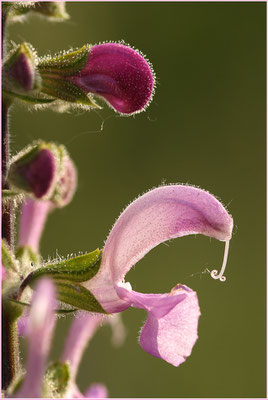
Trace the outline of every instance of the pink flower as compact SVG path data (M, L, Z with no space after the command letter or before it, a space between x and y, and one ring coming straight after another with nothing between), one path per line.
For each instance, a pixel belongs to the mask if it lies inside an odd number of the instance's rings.
M140 53L125 45L118 43L105 43L91 47L87 61L81 71L74 75L66 77L70 81L81 89L86 93L92 93L102 97L117 111L123 114L133 114L143 111L152 99L154 87L154 74L151 67L145 59Z
M49 214L51 212L56 208L64 207L71 201L75 192L77 183L76 172L75 166L69 156L66 156L60 174L58 174L55 184L53 188L53 193L50 200L36 200L29 198L26 201L22 206L19 230L18 247L30 246L37 253L39 249L39 245L42 233ZM36 173L34 171L32 175L36 177Z
M26 375L22 385L16 394L16 398L25 398L34 397L38 398L42 396L42 384L49 350L55 323L55 316L54 311L56 302L55 299L55 291L52 282L46 278L45 278L38 283L33 297L31 309L25 334L28 338L28 345L29 349L26 367Z
M143 349L154 356L159 357L176 366L180 365L190 354L197 337L197 329L200 313L196 293L186 286L179 284L168 294L143 294L133 291L130 284L123 281L127 272L151 249L164 241L191 234L201 234L226 242L226 250L232 234L233 220L219 201L206 191L191 186L175 185L169 185L152 190L140 197L128 206L118 219L110 232L103 250L102 261L98 274L90 280L82 284L91 291L106 311L112 313L119 312L131 306L148 310L148 319L141 332L140 343ZM213 278L222 278L223 269L218 276L214 270ZM225 268L227 257L227 252L223 263Z
M74 319L65 342L63 353L60 360L64 363L67 362L70 366L71 377L71 381L69 384L69 389L66 397L73 398L84 398L83 394L79 390L75 382L78 369L82 356L92 337L104 319L102 315L94 315L86 314ZM107 390L105 386L101 384L95 389L101 388L104 390L97 390L98 393L93 394L106 394L100 397L107 397ZM93 392L93 388L90 386L87 391L89 393L84 397L93 397L89 394Z

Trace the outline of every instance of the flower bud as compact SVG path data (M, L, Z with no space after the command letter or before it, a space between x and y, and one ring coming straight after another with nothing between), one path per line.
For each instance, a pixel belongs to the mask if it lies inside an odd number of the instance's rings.
M8 175L8 180L11 186L18 190L34 195L38 199L48 199L54 191L57 180L57 175L59 167L57 146L52 143L47 144L43 142L39 142L24 149L12 159Z
M48 1L46 2L42 1L40 2L36 2L35 6L32 11L33 11L37 12L46 17L48 17L53 20L66 20L70 18L69 14L66 12L65 3L64 1L51 1L53 2Z
M8 180L10 184L15 190L19 190L40 200L49 200L52 207L63 207L70 202L75 192L77 184L77 176L76 169L64 146L53 143L46 143L42 141L38 141L24 149L11 160L8 176Z
M76 189L77 185L77 173L74 164L63 146L59 146L61 147L61 162L60 160L61 170L59 174L58 174L56 187L51 200L56 207L63 207L70 203L72 199Z
M36 54L34 50L30 44L24 42L16 47L5 63L3 69L4 90L12 91L17 92L28 92L32 90L37 87L40 83L40 79L39 75L36 70L37 59Z
M12 22L21 21L31 12L37 12L38 14L43 16L54 21L61 21L69 19L69 15L66 11L65 6L65 2L63 1L58 2L58 1L54 2L46 1L13 1L11 2L6 2L6 8L8 12L8 20Z
M53 57L45 57L41 59L38 65L38 69L42 77L42 92L65 101L83 104L92 107L97 107L92 98L92 94L99 96L105 100L112 108L122 114L130 115L143 111L149 104L152 98L154 91L155 80L154 73L150 65L141 54L130 47L119 43L103 43L103 44L92 46L87 45L78 50L61 53Z

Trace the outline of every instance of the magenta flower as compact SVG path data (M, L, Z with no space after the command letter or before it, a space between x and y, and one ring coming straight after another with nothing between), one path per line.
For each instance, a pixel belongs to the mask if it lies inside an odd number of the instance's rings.
M86 93L92 93L102 97L117 111L123 114L133 114L143 111L149 104L152 98L154 89L154 74L150 65L140 53L125 45L118 43L105 43L91 47L86 63L80 72L67 78Z
M191 234L201 234L226 242L226 256L224 260L224 269L226 264L228 244L232 234L233 220L219 201L206 191L191 186L171 185L157 188L148 192L129 205L117 220L108 237L103 250L101 268L96 276L84 284L95 296L106 311L112 313L119 312L131 306L148 310L148 319L141 332L140 343L143 349L154 356L159 357L176 366L180 365L190 354L197 337L197 329L200 312L196 293L186 286L179 284L168 294L143 294L133 291L130 284L124 282L125 275L147 252L157 245L167 240ZM223 269L218 276L214 271L213 278L222 278Z
M33 297L32 304L26 330L26 335L28 338L28 345L29 349L26 367L26 375L22 385L16 394L17 398L42 397L42 384L49 350L55 323L55 316L54 311L56 303L55 298L55 291L52 282L46 278L45 278L38 283Z

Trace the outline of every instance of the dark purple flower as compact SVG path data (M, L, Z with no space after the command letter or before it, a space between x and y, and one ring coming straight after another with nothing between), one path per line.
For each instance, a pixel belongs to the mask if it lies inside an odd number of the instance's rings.
M57 179L58 159L56 151L48 147L45 147L41 144L37 144L23 150L12 160L8 176L8 180L14 187L22 190L27 193L32 194L39 199L48 198L53 193Z
M152 98L154 89L154 74L152 68L142 55L130 47L119 43L105 43L91 47L86 63L80 72L67 78L86 93L92 93L102 97L117 111L123 114L133 114L143 111L150 102Z
M32 89L34 84L34 70L31 63L30 63L28 58L24 53L20 53L17 58L16 63L14 63L10 69L9 74L10 72L10 77L14 79L17 83L20 87L26 91L28 91Z

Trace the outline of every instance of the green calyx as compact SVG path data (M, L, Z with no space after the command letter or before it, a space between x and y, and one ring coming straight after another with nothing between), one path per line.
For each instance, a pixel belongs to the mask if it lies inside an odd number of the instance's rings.
M3 97L12 103L13 100L17 99L29 104L30 105L44 105L42 106L48 105L54 102L56 100L54 99L50 99L41 97L37 97L41 95L39 93L37 94L36 92L35 96L23 95L19 93L13 92L9 90L4 89L3 92Z
M43 387L43 398L65 398L71 380L71 376L69 364L60 362L56 362L51 365L48 368L45 375Z
M5 240L3 239L1 244L2 264L5 269L4 279L2 279L2 295L5 297L11 294L17 290L20 283L21 275L21 267L19 262L16 258Z
M63 21L69 19L70 17L65 8L65 2L63 1L58 2L58 1L53 2L53 1L40 2L34 1L27 1L22 1L3 2L2 5L5 11L9 11L8 18L11 22L21 21L23 17L25 17L29 12L33 13L37 13L50 20Z
M45 56L39 59L38 70L42 79L42 84L41 91L45 94L64 101L94 108L102 108L94 101L93 97L85 93L84 91L74 84L68 78L80 72L87 62L91 47L90 45L85 45L79 49L60 52L53 56Z
M65 51L60 52L53 56L45 56L39 59L38 65L38 69L42 76L50 75L54 74L60 76L70 76L81 71L85 64L86 64L91 47L90 45L84 45L81 49Z
M33 269L33 267L37 267L41 264L41 259L40 255L33 251L31 247L29 246L22 246L24 247L19 247L16 253L16 257L19 262L20 262L22 273L23 276L27 276Z
M78 309L83 310L90 312L107 314L100 304L91 292L84 287L78 283L75 283L71 281L65 280L54 280L56 287L57 295L58 299L62 302Z
M41 74L42 76L42 86L41 90L43 93L66 102L75 103L81 105L88 106L92 108L101 108L94 100L92 96L84 92L78 87L60 75L45 75Z
M93 278L97 273L100 267L101 261L101 251L98 249L90 253L82 255L62 261L49 264L37 269L29 274L20 287L19 298L26 287L27 286L33 287L37 279L44 277L50 277L53 281L56 287L58 300L77 309L82 309L90 312L103 313L107 313L105 311L90 291L80 284Z
M30 275L27 279L29 280L28 284L32 285L34 281L42 276L50 277L55 280L56 279L66 280L74 282L82 282L87 281L93 278L97 273L99 269L101 261L101 252L98 248L95 251L82 255L62 261L46 265L34 271Z
M2 192L2 203L3 207L8 206L9 202L12 201L16 204L15 205L19 204L23 201L24 197L24 194L19 191L7 189L3 189Z

